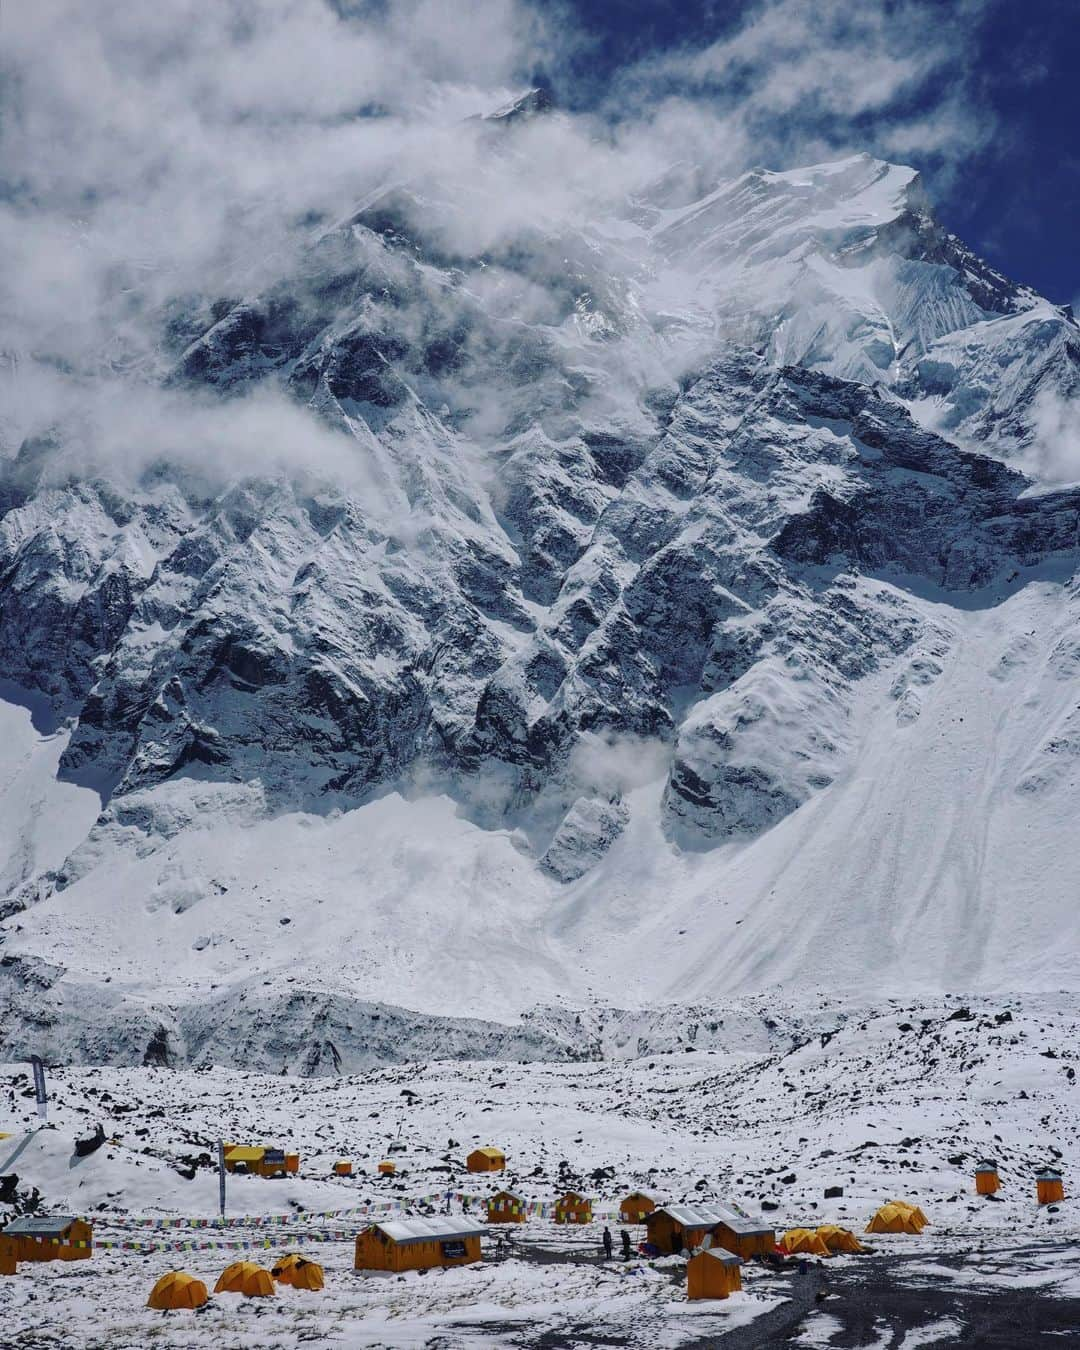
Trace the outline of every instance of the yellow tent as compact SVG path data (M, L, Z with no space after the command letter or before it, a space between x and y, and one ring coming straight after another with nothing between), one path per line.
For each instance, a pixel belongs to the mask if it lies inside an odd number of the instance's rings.
M872 1233L896 1233L919 1234L928 1221L919 1209L904 1202L893 1201L885 1204L875 1213L865 1231Z
M816 1231L803 1228L794 1228L786 1232L779 1240L779 1244L787 1254L808 1254L824 1257L831 1256L831 1251Z
M227 1292L239 1293L247 1297L274 1295L276 1289L270 1272L250 1261L238 1261L226 1267L214 1288L214 1293Z
M169 1271L155 1283L148 1300L147 1307L159 1310L184 1309L193 1309L203 1306L208 1300L208 1293L204 1283L184 1271Z
M851 1231L838 1225L830 1224L817 1227L817 1233L831 1252L860 1253L865 1250Z
M273 1278L282 1284L310 1290L321 1290L324 1286L324 1276L322 1266L296 1253L290 1253L275 1263L271 1271Z

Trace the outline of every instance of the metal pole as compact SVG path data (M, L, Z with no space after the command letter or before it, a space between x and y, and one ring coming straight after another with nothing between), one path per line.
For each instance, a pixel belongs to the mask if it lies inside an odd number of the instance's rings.
M32 1066L34 1079L37 1113L43 1121L47 1121L47 1094L43 1061L35 1054L30 1061Z
M218 1149L219 1189L219 1201L220 1217L224 1221L226 1202L226 1177L225 1158L223 1141L218 1140Z

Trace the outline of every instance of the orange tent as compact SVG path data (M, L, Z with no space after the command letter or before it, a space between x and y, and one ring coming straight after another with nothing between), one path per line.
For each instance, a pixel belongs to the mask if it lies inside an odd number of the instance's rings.
M277 1291L270 1272L250 1261L240 1261L231 1264L224 1270L214 1289L215 1293L226 1292L239 1293L246 1297L254 1297L272 1295Z
M891 1201L880 1207L872 1218L865 1231L871 1233L896 1233L919 1234L929 1221L919 1207L900 1201Z
M829 1224L818 1227L817 1233L831 1253L861 1253L865 1250L851 1231L838 1225Z
M827 1257L831 1255L829 1248L823 1239L816 1231L803 1228L795 1228L787 1231L779 1240L778 1245L789 1254L809 1254L821 1257Z
M274 1264L271 1271L273 1278L282 1284L310 1290L321 1290L324 1286L324 1274L321 1265L298 1254L290 1253Z
M1037 1201L1040 1205L1061 1202L1064 1198L1063 1181L1060 1173L1052 1169L1046 1169L1037 1175L1036 1179L1037 1187Z
M12 1275L16 1274L17 1267L16 1254L16 1247L14 1239L5 1238L0 1232L0 1276Z
M204 1283L184 1271L169 1271L155 1283L148 1300L147 1307L158 1310L193 1309L203 1306L208 1300L208 1293Z

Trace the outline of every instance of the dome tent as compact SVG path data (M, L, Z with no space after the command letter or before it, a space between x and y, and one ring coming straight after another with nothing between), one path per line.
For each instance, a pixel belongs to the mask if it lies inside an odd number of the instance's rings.
M147 1303L148 1308L159 1310L196 1309L207 1303L208 1293L204 1283L186 1272L173 1270L166 1273L154 1285Z

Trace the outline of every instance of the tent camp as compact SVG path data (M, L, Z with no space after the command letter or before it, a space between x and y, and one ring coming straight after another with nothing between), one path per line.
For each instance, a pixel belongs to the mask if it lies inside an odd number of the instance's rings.
M15 1244L15 1260L30 1262L61 1260L69 1261L89 1258L92 1254L92 1229L89 1223L70 1215L47 1217L25 1216L14 1220L4 1229L4 1236Z
M880 1207L868 1224L865 1231L869 1233L893 1233L920 1234L929 1221L920 1208L901 1201L891 1201Z
M238 1293L246 1297L257 1297L276 1294L276 1287L269 1271L250 1261L238 1261L226 1267L214 1288L215 1293Z
M661 1203L661 1199L657 1195L643 1191L633 1191L620 1202L619 1211L619 1221L625 1224L637 1224L644 1223L648 1214L652 1213Z
M851 1231L838 1225L829 1224L817 1227L817 1233L831 1253L849 1253L856 1254L864 1252L864 1248Z
M712 1248L692 1256L687 1264L687 1296L689 1300L726 1298L732 1293L741 1290L741 1259L723 1249Z
M789 1230L779 1239L778 1244L787 1254L804 1254L827 1258L832 1254L829 1247L816 1230L798 1227Z
M744 1259L773 1252L775 1247L775 1230L761 1221L749 1218L721 1205L711 1203L688 1205L664 1205L645 1217L649 1238L664 1254L680 1252L704 1245L706 1236L710 1246L723 1248Z
M501 1171L505 1169L505 1156L502 1150L491 1146L476 1148L468 1156L466 1161L467 1169L470 1173L480 1173Z
M192 1309L200 1307L208 1301L208 1294L205 1284L186 1272L180 1271L169 1271L154 1284L146 1307L157 1310Z
M575 1192L567 1192L555 1204L553 1215L554 1222L558 1224L584 1224L592 1221L592 1201Z
M400 1271L456 1266L481 1261L480 1239L485 1231L483 1225L466 1217L389 1219L370 1225L356 1237L354 1268L358 1270L379 1270Z
M278 1283L296 1288L311 1290L320 1290L324 1288L324 1273L321 1265L296 1253L290 1253L276 1261L271 1270L271 1275Z
M501 1190L486 1201L487 1223L521 1223L525 1221L525 1200L520 1196L508 1190Z

